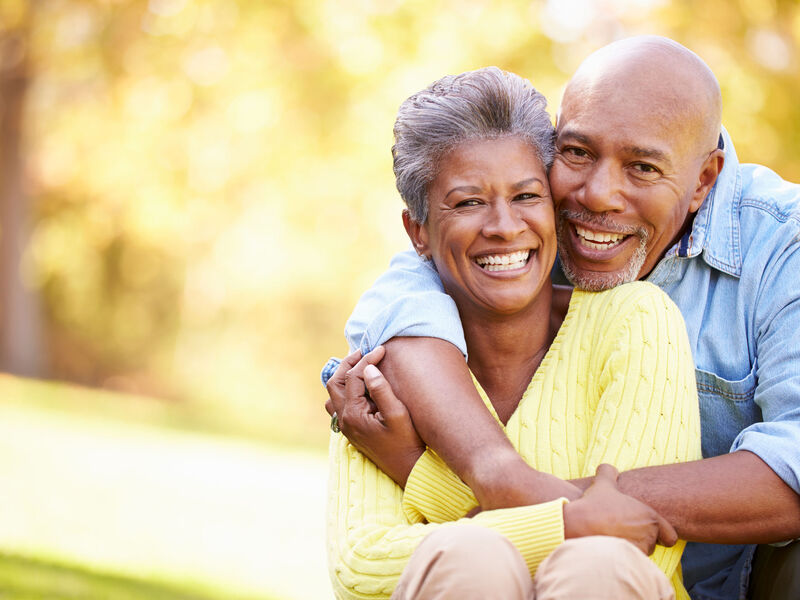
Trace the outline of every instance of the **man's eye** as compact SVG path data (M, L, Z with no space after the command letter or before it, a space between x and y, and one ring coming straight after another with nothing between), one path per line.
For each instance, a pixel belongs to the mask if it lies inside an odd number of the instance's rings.
M456 207L463 207L476 206L481 203L480 202L479 200L475 199L466 199L461 201L456 204Z
M652 165L645 163L637 163L633 165L634 169L635 169L643 173L659 173L658 169Z
M579 147L575 147L567 146L561 150L562 154L568 155L569 157L576 158L585 158L589 156L587 151Z

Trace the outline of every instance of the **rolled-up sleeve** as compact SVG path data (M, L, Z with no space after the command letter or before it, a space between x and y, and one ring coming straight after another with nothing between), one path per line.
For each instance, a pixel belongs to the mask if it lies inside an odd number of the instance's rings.
M452 298L445 292L437 272L430 261L424 261L410 249L394 256L388 269L360 299L345 327L345 335L351 350L359 349L365 353L394 337L404 336L417 337L436 337L452 343L466 356L467 350L458 310Z
M740 432L734 440L731 450L747 450L757 455L768 464L779 477L796 492L800 494L800 337L800 287L797 283L797 275L800 271L800 244L795 243L790 250L781 254L779 259L770 265L770 272L765 274L765 283L760 295L757 325L757 349L755 366L756 386L754 400L761 410L763 422L754 423Z

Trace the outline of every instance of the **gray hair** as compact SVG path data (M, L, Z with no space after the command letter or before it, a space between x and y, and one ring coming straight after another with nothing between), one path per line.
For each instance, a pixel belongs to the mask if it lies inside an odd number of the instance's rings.
M394 128L395 143L392 148L393 164L397 188L414 222L425 223L428 213L427 191L436 174L438 162L445 153L464 141L516 136L520 137L530 144L546 168L550 168L554 153L554 129L546 108L546 99L528 81L517 75L493 66L477 70L443 77L422 91L413 95L401 104Z

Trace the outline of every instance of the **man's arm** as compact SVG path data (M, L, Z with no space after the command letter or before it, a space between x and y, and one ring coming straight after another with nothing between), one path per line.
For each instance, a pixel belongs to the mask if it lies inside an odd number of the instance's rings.
M456 347L440 339L401 337L385 342L386 354L381 363L381 371L405 405L420 436L474 492L483 510L545 502L559 497L578 498L582 494L578 488L554 476L536 471L527 465L511 444L498 423L486 408L475 387L463 357Z
M800 537L800 497L759 457L749 451L738 451L728 454L692 462L643 468L622 473L618 480L620 490L648 504L673 524L681 538L693 541L734 544L775 542Z

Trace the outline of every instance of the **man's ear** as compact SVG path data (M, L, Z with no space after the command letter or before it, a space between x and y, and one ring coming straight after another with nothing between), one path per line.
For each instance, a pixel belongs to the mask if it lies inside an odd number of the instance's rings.
M405 229L417 253L424 258L430 259L430 251L428 245L428 234L427 229L424 225L413 220L408 210L404 209L402 213L402 218Z
M716 149L708 155L702 166L695 190L689 208L689 213L695 213L700 207L716 181L724 165L724 150Z

